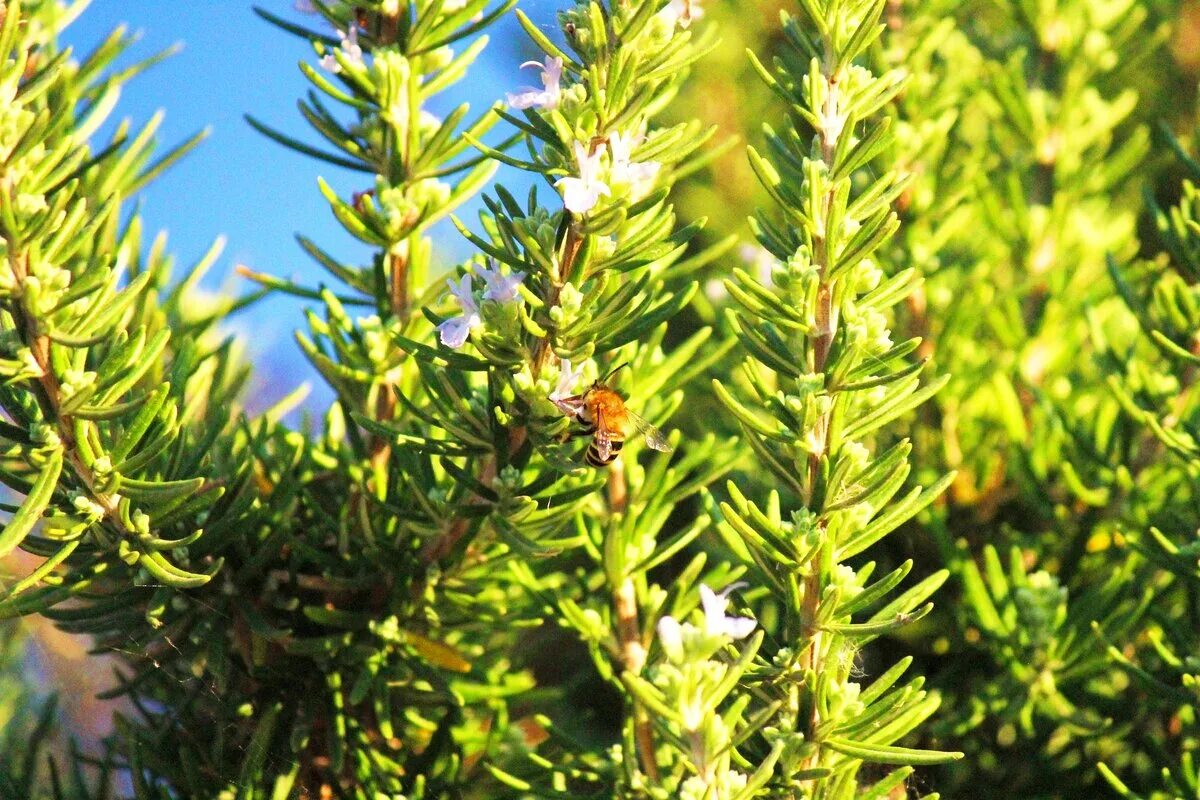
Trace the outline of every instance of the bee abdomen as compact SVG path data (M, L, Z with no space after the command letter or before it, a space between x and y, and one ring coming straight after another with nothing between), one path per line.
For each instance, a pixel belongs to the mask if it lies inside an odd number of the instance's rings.
M585 461L590 465L596 467L601 467L606 466L614 461L619 455L623 447L623 441L616 440L610 442L610 450L607 459L602 459L599 449L595 441L590 443L585 455Z

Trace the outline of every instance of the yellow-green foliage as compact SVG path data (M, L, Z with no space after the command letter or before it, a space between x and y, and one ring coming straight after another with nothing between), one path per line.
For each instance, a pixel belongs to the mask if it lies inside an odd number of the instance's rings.
M59 49L57 35L86 5L0 2L0 476L6 488L0 558L21 548L33 564L0 583L0 619L42 614L120 664L105 695L130 702L99 755L50 754L54 712L14 688L0 705L0 798L403 798L884 799L898 796L1195 798L1200 645L1200 152L1188 7L1144 0L761 0L576 0L552 15L508 0L311 0L305 25L259 10L281 32L310 41L303 132L248 121L268 139L313 157L314 181L337 221L372 253L355 264L301 233L301 246L331 276L326 286L249 273L265 292L288 292L310 303L296 341L336 396L315 427L282 422L298 395L255 417L238 405L249 370L218 324L260 295L202 299L194 289L220 248L175 278L161 238L147 245L130 199L203 136L154 160L155 124L96 140L121 85L158 58L114 71L129 41L118 33L86 57ZM509 15L541 56L491 109L455 104L494 23ZM447 269L435 256L432 226L448 219L474 254ZM367 174L370 190L343 197L318 174L326 163ZM492 180L501 165L528 172L536 187L522 198ZM479 220L455 216L479 196Z

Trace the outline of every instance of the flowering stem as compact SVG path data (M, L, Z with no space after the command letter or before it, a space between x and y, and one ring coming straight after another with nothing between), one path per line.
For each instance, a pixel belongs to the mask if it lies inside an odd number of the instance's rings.
M640 674L646 662L646 653L641 637L636 586L632 577L626 576L614 589L613 599L621 657L624 668L632 674ZM633 704L634 733L642 770L653 782L658 780L657 768L651 723L642 705L635 700ZM569 223L564 241L558 275L551 288L548 306L553 307L559 305L562 287L572 279L576 260L584 242L575 225ZM623 461L619 457L608 469L608 504L611 514L623 514L627 509L628 491ZM535 379L555 357L551 345L551 336L539 340L531 362ZM514 431L517 447L523 442L526 432L523 426Z
M548 298L550 307L558 306L562 287L573 275L575 261L584 242L573 224L568 226L563 247L563 256L560 266L558 279L554 281ZM421 553L422 561L427 564L445 557L469 529L469 521L464 517L453 521L443 534L427 544ZM539 340L531 359L531 370L535 380L544 368L555 358L551 344L551 336ZM488 486L498 473L497 457L493 455L485 460L479 481ZM518 450L524 443L528 433L525 425L519 425L509 432L509 453ZM476 504L487 502L482 498L474 494L470 502Z
M813 260L819 276L816 299L812 363L813 374L821 374L825 371L838 324L837 313L833 303L834 288L827 278L833 266L833 257L826 236L825 220L829 219L836 202L836 184L830 179L821 200L821 223L814 232ZM825 561L829 555L830 543L825 535L825 520L823 516L818 523L822 539L808 566L804 584L802 622L807 642L800 656L800 668L814 676L822 671L822 638L816 622L819 617ZM820 133L821 155L827 176L834 172L836 148L845 123L839 108L839 75L832 65L833 43L826 42L823 72L827 86ZM822 476L822 464L830 450L830 434L836 404L819 417L813 430L814 442L808 461L809 472L807 487L807 504L823 506L825 501L818 491ZM822 720L814 696L806 736L813 743ZM816 746L808 760L808 766L815 766L820 762L821 749Z
M53 423L62 444L65 459L87 489L91 499L103 509L106 518L122 535L130 533L122 520L117 503L110 494L95 489L96 478L92 469L85 463L78 450L74 423L70 415L62 413L60 404L61 387L51 361L51 341L48 335L40 331L36 319L26 314L19 300L9 307L17 329L24 331L31 353L40 373L34 394L45 421ZM28 275L28 253L20 253L12 240L6 240L10 250L10 265L16 285L20 287Z
M562 287L572 279L576 260L584 242L575 225L571 222L568 226L563 245L563 255L560 262L557 279L553 281L548 298L548 308L559 307ZM537 378L554 357L551 341L552 337L548 336L538 341L532 360L533 378ZM571 213L564 210L565 215Z

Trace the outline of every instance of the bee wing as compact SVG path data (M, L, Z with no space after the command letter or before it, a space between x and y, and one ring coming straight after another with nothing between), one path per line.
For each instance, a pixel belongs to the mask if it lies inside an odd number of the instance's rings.
M602 409L597 409L596 413L594 441L600 461L607 462L611 455L611 448L612 442L609 431L604 424L604 417Z
M635 427L643 436L649 448L669 454L673 449L666 438L659 429L637 414L627 409L626 410L629 418Z

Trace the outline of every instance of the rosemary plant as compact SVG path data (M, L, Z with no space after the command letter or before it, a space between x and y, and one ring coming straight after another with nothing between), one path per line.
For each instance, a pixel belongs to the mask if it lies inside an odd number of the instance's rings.
M760 766L750 782L768 782L776 797L850 798L865 792L881 796L902 785L913 766L955 759L958 754L909 749L895 744L936 710L937 699L923 691L920 677L899 685L907 660L885 670L865 687L855 681L855 663L864 644L923 617L932 607L925 602L948 575L940 570L893 596L913 565L911 560L872 581L873 561L853 568L848 562L926 507L953 478L947 475L925 490L917 487L897 496L909 472L907 440L889 441L883 427L929 398L944 381L920 384L921 361L910 359L920 340L892 342L886 312L912 292L920 278L911 268L889 275L873 257L898 226L891 204L905 188L906 178L896 170L874 169L892 144L890 121L879 113L903 86L904 76L896 69L877 76L856 62L881 35L883 4L803 2L803 18L783 17L788 48L771 69L757 63L762 78L787 105L792 124L781 132L765 126L769 158L751 149L751 164L782 214L759 213L753 222L760 241L777 261L771 290L740 269L727 288L739 307L732 316L747 355L733 390L717 382L716 390L739 421L759 463L768 468L779 488L762 503L753 502L731 482L721 528L726 544L747 567L751 582L776 611L778 623L767 640L754 639L742 659L756 666L741 679L759 688L751 731ZM904 766L874 779L862 770L867 762ZM710 734L715 753L726 746ZM784 496L797 507L785 513Z
M309 44L299 132L286 120L247 119L265 137L350 176L346 190L313 176L334 220L357 242L362 261L301 233L299 245L326 274L306 282L238 268L254 290L213 300L196 287L220 259L221 241L182 272L128 204L204 134L154 156L157 123L107 125L124 84L166 54L116 68L133 39L120 30L82 58L57 43L86 2L0 1L0 385L1 620L42 615L117 665L104 696L123 704L98 753L55 735L56 709L13 679L20 636L0 630L0 800L107 798L574 798L858 800L1003 785L1012 797L1119 796L1155 800L1196 795L1197 555L1200 173L1188 135L1148 135L1185 61L1164 70L1173 2L814 0L749 4L718 0L569 0L548 20L509 0L311 0L258 17ZM296 341L335 399L297 427L286 422L304 390L255 415L240 408L250 370L221 323L268 292L291 294L308 307ZM508 53L507 90L485 109L460 102L492 34L511 20L530 61ZM741 183L729 161L745 152L718 130L750 117L756 125Z

